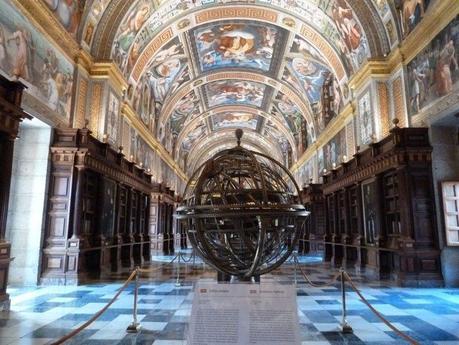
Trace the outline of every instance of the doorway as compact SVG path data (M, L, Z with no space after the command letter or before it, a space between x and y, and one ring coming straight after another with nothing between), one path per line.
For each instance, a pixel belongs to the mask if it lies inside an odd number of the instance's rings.
M26 120L20 124L19 137L15 142L14 148L12 174L6 230L6 238L11 244L11 256L15 259L10 263L9 280L9 285L24 286L36 286L38 278L44 227L45 204L47 188L49 161L49 152L52 128L34 117L31 121Z

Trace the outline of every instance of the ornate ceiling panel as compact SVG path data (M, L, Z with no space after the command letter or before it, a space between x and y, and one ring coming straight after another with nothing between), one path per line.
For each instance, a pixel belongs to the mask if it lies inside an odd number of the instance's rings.
M198 71L205 72L230 68L245 68L259 70L265 73L269 73L276 69L276 64L282 56L282 43L285 42L286 31L276 26L266 24L235 20L231 21L216 22L200 26L192 30L189 35L190 42L192 42L195 59L198 63Z
M272 89L263 84L251 81L244 81L227 79L222 81L217 81L204 85L204 91L205 99L209 107L214 107L224 105L247 105L261 108L266 101L266 96Z
M240 128L247 129L255 131L260 120L259 116L250 113L238 112L224 112L213 115L211 118L212 129L217 130L229 128Z
M387 22L391 20L389 7L375 0L255 0L248 3L229 0L173 0L169 1L149 0L124 1L120 0L95 0L89 10L84 10L87 16L83 38L96 59L113 59L128 82L127 99L144 124L172 156L183 165L192 157L194 161L204 154L203 148L214 150L224 146L234 128L244 128L248 133L247 139L252 146L269 153L276 151L276 155L290 164L306 150L349 101L348 80L369 57L382 55L388 51Z

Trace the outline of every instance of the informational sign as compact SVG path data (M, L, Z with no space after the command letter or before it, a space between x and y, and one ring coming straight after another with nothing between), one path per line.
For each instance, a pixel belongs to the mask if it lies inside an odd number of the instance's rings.
M299 325L295 287L291 285L263 284L232 284L198 283L195 288L187 345L300 345Z

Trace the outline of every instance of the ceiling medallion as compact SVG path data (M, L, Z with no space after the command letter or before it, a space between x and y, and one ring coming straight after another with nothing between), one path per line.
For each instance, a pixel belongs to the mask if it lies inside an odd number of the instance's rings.
M289 27L294 27L296 24L294 20L295 19L293 19L289 17L285 17L282 19L282 23L285 25Z
M189 26L190 24L190 20L186 19L184 19L178 23L177 26L178 29L183 29Z
M195 87L201 85L203 82L203 80L201 79L198 80L193 83L194 88Z

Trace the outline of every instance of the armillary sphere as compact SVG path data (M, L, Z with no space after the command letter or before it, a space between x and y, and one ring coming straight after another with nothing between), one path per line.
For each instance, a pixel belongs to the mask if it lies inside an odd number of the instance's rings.
M236 129L237 146L220 152L196 169L185 190L183 203L177 208L176 217L184 221L191 244L206 263L224 273L245 279L264 274L278 267L288 258L297 242L298 235L309 213L301 203L299 189L293 177L287 169L269 156L243 148L240 143L244 131Z

